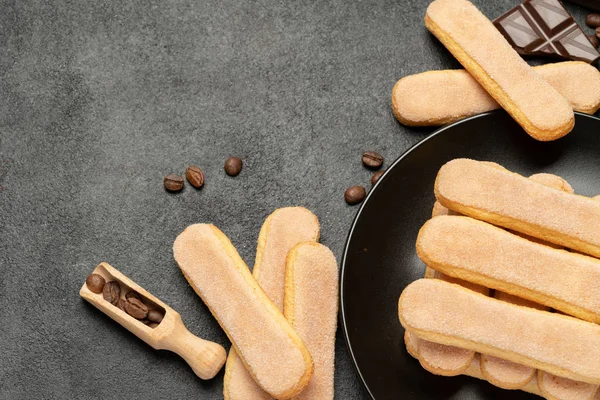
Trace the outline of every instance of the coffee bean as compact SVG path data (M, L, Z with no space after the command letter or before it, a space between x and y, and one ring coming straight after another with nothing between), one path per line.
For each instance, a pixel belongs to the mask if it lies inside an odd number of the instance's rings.
M152 322L148 324L149 327L154 329L155 328L160 324L153 322Z
M103 298L110 303L116 306L120 297L120 293L121 291L119 283L115 281L110 281L105 284L103 290Z
M148 319L153 322L158 323L160 323L162 320L164 316L162 312L158 310L154 309L150 309L148 313Z
M125 299L135 298L141 301L143 300L142 296L138 293L132 290L132 291L127 292L125 295Z
M595 36L598 38L600 38L600 27L597 27L595 30Z
M376 169L381 167L384 161L384 158L378 153L372 151L368 151L363 153L362 157L362 161L365 166L372 169Z
M186 177L188 181L191 185L197 189L201 188L203 186L204 182L204 175L202 171L198 167L194 166L189 166L186 170Z
M598 13L591 13L593 14L589 14L586 18L586 23L589 27L594 28L600 27L600 14Z
M91 292L98 294L102 292L105 285L105 280L101 275L92 273L88 276L86 280L86 285Z
M587 36L591 43L595 48L598 48L600 46L600 42L599 37L595 34L593 35L589 35Z
M135 318L140 320L145 319L148 315L148 308L143 302L136 298L130 297L125 305L125 311L130 315Z
M121 309L122 311L127 312L125 308L125 306L127 302L125 299L121 298L119 298L118 302L117 307Z
M167 191L174 192L180 191L183 187L184 185L184 181L182 177L175 174L168 174L164 179L164 186Z
M143 324L148 325L153 322L151 321L146 318L147 319L143 319L139 321L143 323Z
M359 203L364 199L366 195L366 191L364 187L360 186L352 186L346 190L344 195L346 202L350 205L358 204Z
M376 185L375 184L380 178L383 175L384 171L378 171L372 176L371 181L372 185Z
M236 176L241 172L243 164L241 158L232 156L227 159L225 163L224 168L226 172L229 176Z

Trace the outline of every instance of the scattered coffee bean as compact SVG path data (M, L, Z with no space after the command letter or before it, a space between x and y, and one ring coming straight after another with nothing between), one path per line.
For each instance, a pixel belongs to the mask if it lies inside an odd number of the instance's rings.
M121 298L119 298L117 306L118 306L122 311L127 312L125 308L125 306L127 302L125 299Z
M376 169L381 167L384 161L384 158L378 153L372 151L368 151L363 153L362 157L362 161L365 166L372 169Z
M91 274L87 277L86 281L86 285L91 292L98 294L102 292L105 285L105 280L101 275L97 274Z
M148 316L147 318L151 321L156 323L160 323L162 320L164 316L162 312L156 309L152 309L148 311Z
M125 299L129 300L127 299L133 298L137 299L141 301L143 300L141 295L133 290L128 292L125 295Z
M145 319L148 315L148 308L143 302L136 298L130 297L125 305L125 311L130 315L135 318L140 320Z
M149 327L154 329L155 328L160 324L153 322L152 322L148 324Z
M587 35L587 37L591 43L594 47L598 48L600 44L600 41L598 37L594 34L590 35Z
M164 179L164 186L167 191L174 192L180 191L183 187L184 185L184 181L182 177L175 174L168 174Z
M103 298L110 303L116 306L119 300L121 291L119 283L115 281L110 281L105 284L103 290Z
M600 38L600 27L597 27L595 30L595 36L598 38Z
M359 203L364 199L366 195L366 191L364 187L360 186L352 186L346 190L344 195L346 202L350 205L358 204Z
M226 172L229 176L236 176L241 172L243 164L241 158L232 156L227 159L225 163L224 168Z
M383 175L384 171L378 171L372 176L371 181L372 185L376 185L375 184L380 178Z
M589 27L594 28L600 27L600 14L598 13L591 13L593 14L589 14L586 18L586 23Z
M191 185L197 189L198 189L202 187L204 183L204 175L200 168L199 168L195 166L188 166L186 170L186 177L188 181Z

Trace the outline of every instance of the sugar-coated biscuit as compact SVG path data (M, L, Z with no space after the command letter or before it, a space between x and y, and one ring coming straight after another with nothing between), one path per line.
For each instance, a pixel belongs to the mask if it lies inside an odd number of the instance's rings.
M558 377L543 371L538 371L538 379L539 387L541 391L547 399L554 400L588 399L592 398L596 400L600 400L600 392L597 385L593 385L575 381L565 378ZM597 393L593 396L589 395L594 392ZM597 196L592 199L600 200Z
M546 186L566 192L574 195L574 190L570 184L564 179L556 175L547 173L538 173L530 176L529 175L529 179Z
M187 227L176 239L173 246L174 258L191 286L206 304L229 338L241 361L262 389L277 399L288 399L300 393L308 383L313 373L313 364L309 351L282 313L267 296L251 274L248 268L226 236L215 226L207 224L195 224Z
M587 197L581 196L550 188L515 173L490 167L478 161L467 159L455 159L445 164L438 173L434 187L435 196L442 205L459 213L478 219L555 244L600 258L600 202Z
M480 360L480 354L476 353L470 365L462 374L482 380L487 380L483 375L481 371ZM417 336L407 330L405 332L404 339L407 351L411 356L418 360L418 354L415 346L420 340ZM543 397L538 387L536 374L533 379L524 386L520 390ZM593 400L600 400L600 395L598 398Z
M481 372L484 378L494 385L504 389L509 389L511 390L520 389L529 383L534 377L536 373L536 369L532 367L513 362L502 358L480 354Z
M298 395L293 398L296 400L334 400L334 372L335 342L337 326L338 300L338 269L336 259L332 252L324 245L312 242L306 242L297 245L288 253L285 283L285 292L284 315L305 343L313 358L314 366L314 373L306 388Z
M553 248L527 240L490 224L467 217L455 216L442 216L427 221L420 231L417 240L417 254L426 265L447 275L511 294L550 307L591 322L600 322L600 293L596 284L600 279L600 260L591 257Z
M433 279L420 279L408 285L400 297L398 306L399 318L403 327L422 339L472 350L497 357L545 371L563 377L593 384L600 384L600 326L570 317L518 306L476 293L460 286ZM495 325L491 321L503 321Z
M481 362L481 371L484 377L491 383L504 389L521 389L531 381L537 372L535 368L510 361L500 358L482 354L480 358ZM549 307L499 291L495 291L494 296L495 299L521 306L534 308L539 310L548 311Z
M426 26L445 46L490 95L517 121L529 135L538 140L545 141L555 140L567 134L573 129L574 123L573 109L564 97L538 74L521 58L489 20L468 0L435 0L428 7L425 18Z
M392 91L392 108L395 116L402 123L409 126L439 126L481 113L497 109L501 107L466 70L442 70L438 71L429 71L401 78L395 85ZM600 71L591 65L580 61L568 61L532 67L537 73L567 99L575 111L592 114L600 108Z
M405 334L404 337L407 350L410 355L417 359L418 359L418 341L417 343L418 338L413 334L407 330L405 330Z
M436 375L447 376L454 376L462 374L468 367L472 361L475 355L474 351L450 345L441 344L417 338L418 344L418 360L424 369Z
M541 371L538 371L538 386L543 396L550 400L589 400L593 399L598 391L598 386L599 385L576 381Z
M414 338L415 345L415 349L419 349L416 357L424 369L434 374L444 376L455 376L461 374L472 362L475 352L455 347L438 344ZM469 289L484 294L489 294L489 289L479 285L457 279L441 273L429 267L426 267L425 278L438 279L461 285ZM457 215L435 201L432 212L432 218L443 215Z
M499 358L482 354L480 358L481 362L481 372L488 381L496 386L506 389L520 389L529 383L533 378L537 372L534 368L522 365ZM529 176L529 179L553 188L573 193L572 187L563 179L556 175L545 173L540 173ZM494 293L494 298L514 304L546 311L550 308L531 301L496 290ZM528 237L525 238L534 241L539 241L539 239Z
M287 254L298 243L309 241L318 241L320 232L319 222L316 216L306 208L300 207L287 207L278 209L269 215L262 226L259 236L254 267L252 274L265 293L278 308L283 311L285 275ZM239 359L233 347L227 359L224 380L223 391L225 400L267 400L271 398L255 381Z
M463 374L469 376L482 380L486 380L481 371L481 355L478 354L471 365ZM529 381L526 385L520 388L520 390L540 396L543 396L539 390L537 382L537 377L538 376L534 375L533 379Z
M423 368L434 374L444 376L455 376L461 374L471 363L475 354L473 351L431 342L415 338L415 348L417 349L418 359ZM439 279L451 283L457 284L474 291L485 295L489 295L489 289L485 287L466 281L454 278L427 267L426 269L425 278L434 279Z

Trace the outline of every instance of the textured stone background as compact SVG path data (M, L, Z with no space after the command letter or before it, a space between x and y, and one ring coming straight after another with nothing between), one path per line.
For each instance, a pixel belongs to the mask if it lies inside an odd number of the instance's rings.
M425 29L422 20L428 2L391 0L257 1L222 0L80 1L3 0L0 9L0 399L103 399L140 398L217 399L222 397L222 373L209 382L200 381L177 355L153 350L79 298L78 291L88 273L102 260L110 263L180 312L192 332L229 347L228 341L204 305L187 284L172 258L171 246L176 235L192 222L213 222L229 235L244 259L252 266L257 235L264 218L277 207L302 204L315 212L322 222L322 241L340 256L356 208L343 203L343 190L353 184L369 185L370 173L359 163L362 150L380 150L388 163L433 130L404 128L395 121L390 109L390 90L398 78L411 73L459 66L446 51ZM336 399L366 399L347 354L341 334L337 338ZM206 173L206 187L198 192L189 186L176 196L163 191L162 176L172 172L182 173L187 164L198 164ZM489 17L495 17L516 4L515 0L475 1ZM234 154L243 157L246 166L238 178L227 177L222 169L225 158ZM580 20L584 10L568 5Z

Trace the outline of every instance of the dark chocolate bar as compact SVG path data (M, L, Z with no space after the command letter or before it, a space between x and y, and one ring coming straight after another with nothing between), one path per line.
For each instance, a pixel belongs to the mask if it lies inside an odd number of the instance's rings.
M494 25L502 33L517 52L523 55L533 55L548 56L566 59L583 61L591 63L600 57L600 53L591 43L585 34L559 0L526 0L522 3L494 21Z
M568 0L571 2L579 5L586 8L598 11L600 11L600 0Z

